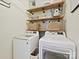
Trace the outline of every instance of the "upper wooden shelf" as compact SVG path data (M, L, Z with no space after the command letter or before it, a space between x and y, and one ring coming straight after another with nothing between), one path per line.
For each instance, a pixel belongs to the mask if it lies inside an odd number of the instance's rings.
M37 19L31 20L26 20L29 21L40 21L47 20L58 19L62 20L64 17L64 15L60 15L60 16L48 17L42 17Z
M53 8L55 8L62 7L64 3L64 0L60 0L62 1L58 1L54 3L52 3L44 6L33 8L26 11L29 11L30 13L34 12L46 10Z

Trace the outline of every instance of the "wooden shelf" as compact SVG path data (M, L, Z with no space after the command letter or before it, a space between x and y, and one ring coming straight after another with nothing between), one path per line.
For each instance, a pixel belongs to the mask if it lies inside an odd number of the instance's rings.
M38 7L27 10L28 11L31 13L34 12L46 10L53 8L55 8L62 7L64 3L64 0L60 0L62 1L58 1L54 3L49 4L45 6Z
M25 30L28 31L49 31L52 32L50 31L56 32L65 31L63 30Z
M57 19L61 19L61 21L64 17L64 15L58 15L60 16L48 17L42 17L38 19L30 20L26 20L29 21L39 21L48 20Z

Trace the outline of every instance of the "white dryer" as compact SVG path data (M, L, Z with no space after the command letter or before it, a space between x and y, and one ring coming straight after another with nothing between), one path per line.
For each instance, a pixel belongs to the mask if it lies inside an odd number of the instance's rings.
M13 52L13 56L12 54L13 59L30 59L31 58L31 54L34 50L34 49L38 48L39 43L38 45L39 41L39 33L36 31L27 31L26 33L22 35L18 35L14 37L13 42L13 46L12 50Z
M76 48L75 43L66 37L64 32L46 32L44 37L41 38L39 42L39 59L76 59Z

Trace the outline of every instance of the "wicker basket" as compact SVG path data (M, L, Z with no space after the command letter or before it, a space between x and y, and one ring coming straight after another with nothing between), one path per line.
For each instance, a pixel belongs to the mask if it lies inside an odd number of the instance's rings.
M39 25L38 23L33 23L29 22L31 23L27 23L27 30L30 30L37 31L39 28L38 29Z
M50 31L62 31L63 29L63 25L62 24L58 22L53 22L55 23L49 23L48 26L47 30Z

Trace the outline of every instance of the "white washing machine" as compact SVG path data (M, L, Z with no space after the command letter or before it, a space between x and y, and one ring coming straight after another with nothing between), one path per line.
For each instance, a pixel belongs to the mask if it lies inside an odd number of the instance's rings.
M27 31L26 34L22 35L16 35L18 36L14 37L13 42L13 46L12 50L13 52L13 56L12 54L13 59L30 59L31 58L31 54L34 50L34 49L38 48L39 43L38 45L39 41L39 33L36 31Z
M39 42L39 59L76 59L76 48L75 43L66 37L64 32L46 32L44 37L41 38Z

